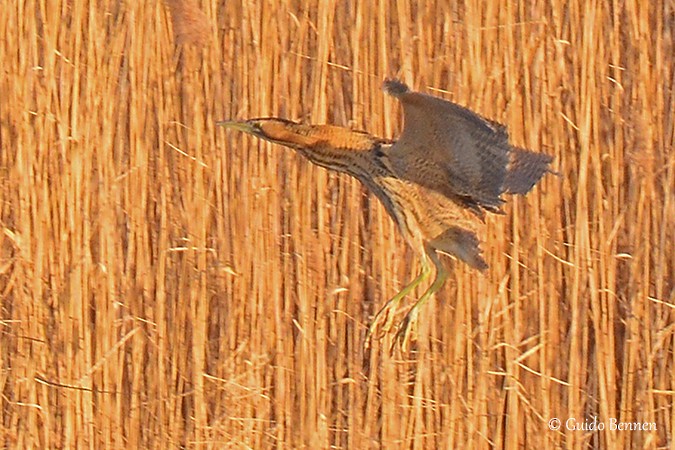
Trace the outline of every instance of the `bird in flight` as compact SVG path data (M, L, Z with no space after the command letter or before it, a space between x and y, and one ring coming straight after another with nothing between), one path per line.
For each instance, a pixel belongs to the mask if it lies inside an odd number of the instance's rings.
M399 80L389 79L384 81L383 90L401 102L404 118L404 128L399 138L395 141L332 125L309 125L278 118L259 118L241 121L223 121L216 124L253 135L261 139L292 148L316 165L348 174L356 178L379 199L407 242L420 259L421 269L419 274L383 306L372 321L364 343L368 347L375 331L380 328L386 333L391 330L395 313L402 299L435 272L434 280L400 322L392 346L398 343L405 349L411 340L420 309L445 283L449 272L439 257L439 252L448 254L476 269L485 270L488 266L481 254L479 235L486 212L502 214L503 194L527 194L549 169L551 156L515 147L509 144L507 130L503 125L485 118L462 106L435 96L412 91Z

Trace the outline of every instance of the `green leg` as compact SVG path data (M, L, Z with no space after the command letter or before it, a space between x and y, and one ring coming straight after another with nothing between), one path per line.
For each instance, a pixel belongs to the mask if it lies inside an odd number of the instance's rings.
M428 252L437 270L436 276L432 284L424 293L421 297L413 306L401 322L392 345L392 351L396 343L400 343L402 349L406 349L409 343L412 327L416 324L418 315L421 308L444 284L448 276L448 272L440 261L434 250Z
M426 257L426 256L422 260L422 266L419 274L397 294L386 303L378 312L369 327L365 342L365 348L368 349L373 334L383 320L385 320L385 323L382 329L384 333L388 332L392 327L394 314L391 312L397 309L400 302L406 296L416 287L422 282L430 276L431 268Z

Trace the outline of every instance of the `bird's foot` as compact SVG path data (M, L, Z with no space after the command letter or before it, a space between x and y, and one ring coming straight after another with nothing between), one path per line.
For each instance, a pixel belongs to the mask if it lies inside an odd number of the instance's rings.
M378 340L385 336L392 328L395 314L394 310L396 305L389 301L386 305L381 308L372 321L369 327L364 344L364 349L369 350L373 338Z
M395 347L397 346L404 352L408 351L411 343L417 339L417 321L419 312L418 308L413 307L406 315L400 323L399 327L390 348L390 354L393 353Z

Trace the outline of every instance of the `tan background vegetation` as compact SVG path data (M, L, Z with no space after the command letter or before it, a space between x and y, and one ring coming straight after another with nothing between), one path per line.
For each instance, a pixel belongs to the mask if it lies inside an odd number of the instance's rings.
M672 1L467 1L452 2L224 1L10 0L0 6L0 371L2 446L21 448L491 448L651 448L671 446L675 424L674 171L674 5ZM508 125L514 143L553 155L560 177L550 175L526 198L512 199L507 216L491 217L484 246L491 269L484 275L461 266L422 315L416 352L388 355L389 336L365 354L361 345L372 314L412 276L417 264L382 207L354 180L314 167L289 150L215 128L215 120L269 115L349 126L391 138L402 129L398 105L379 90L385 76L398 76L415 88L459 102ZM656 431L549 431L549 418L593 420L654 422Z

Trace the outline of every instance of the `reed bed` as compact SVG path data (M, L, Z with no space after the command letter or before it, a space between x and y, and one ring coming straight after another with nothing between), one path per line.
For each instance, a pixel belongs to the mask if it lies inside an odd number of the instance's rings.
M466 1L453 2L223 1L15 0L0 6L0 369L1 417L0 446L17 448L663 448L673 445L675 380L675 309L674 5L672 1ZM511 200L506 216L490 217L483 247L491 269L484 275L458 265L442 293L422 313L415 352L388 354L389 336L364 353L364 333L373 313L411 277L417 265L382 206L354 180L315 167L288 150L215 128L216 119L270 116L337 124L392 138L402 127L399 107L379 89L386 76L399 76L413 87L451 99L508 125L514 143L553 155L558 176L548 175L529 196ZM612 431L609 420L655 423L655 430ZM606 423L605 430L567 430L568 417L581 424ZM548 429L552 417L564 422L558 431Z

